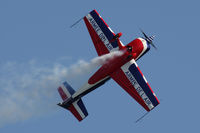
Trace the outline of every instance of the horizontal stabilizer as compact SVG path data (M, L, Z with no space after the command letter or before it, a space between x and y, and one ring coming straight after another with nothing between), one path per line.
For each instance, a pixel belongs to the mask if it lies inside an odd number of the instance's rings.
M75 100L71 97L75 92L73 88L66 82L64 82L58 89L58 91L60 95L63 100L63 102L58 104L60 106L68 110L80 121L84 119L88 114L88 113L81 99Z
M83 120L87 115L88 117L88 113L81 99L79 100L78 100L71 104L73 105L69 106L69 108L68 108L73 115L80 121Z

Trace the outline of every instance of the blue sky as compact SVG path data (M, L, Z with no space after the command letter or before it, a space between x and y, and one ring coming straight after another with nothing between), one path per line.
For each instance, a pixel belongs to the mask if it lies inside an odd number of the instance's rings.
M71 29L69 26L95 8L115 33L122 32L121 40L125 45L136 38L142 36L138 28L142 28L148 35L156 35L154 42L158 50L151 49L147 54L140 59L137 63L153 89L161 103L158 107L147 115L142 121L135 123L136 120L145 113L144 109L137 104L129 95L112 80L83 98L86 107L89 113L88 117L80 123L67 111L56 106L48 108L38 106L39 112L27 112L33 114L29 117L20 119L11 120L0 127L0 132L4 133L19 132L24 133L47 132L51 133L56 132L125 132L187 132L198 132L199 120L199 95L198 78L200 64L199 61L199 33L200 27L199 6L200 2L196 0L184 1L179 0L175 1L171 0L166 1L152 0L109 1L103 0L99 1L89 0L80 1L50 0L36 0L32 1L22 0L0 0L0 7L0 77L1 83L6 79L7 81L20 79L23 74L35 75L30 67L31 62L36 61L37 67L50 68L56 63L61 63L67 67L77 63L77 61L82 60L88 61L97 55L89 35L83 21ZM61 100L59 97L56 90L51 90L53 96L50 100L49 103L54 105ZM67 79L76 90L80 84L81 76L71 79ZM8 63L15 64L10 70L6 69ZM42 101L32 99L32 102L36 102L40 105ZM38 82L37 75L33 80ZM4 85L0 84L2 92ZM16 92L21 89L16 86ZM12 110L11 117L16 110ZM4 106L1 100L1 107ZM8 72L17 72L11 74ZM23 108L22 112L27 109ZM6 117L0 116L1 119ZM13 75L17 76L14 79Z

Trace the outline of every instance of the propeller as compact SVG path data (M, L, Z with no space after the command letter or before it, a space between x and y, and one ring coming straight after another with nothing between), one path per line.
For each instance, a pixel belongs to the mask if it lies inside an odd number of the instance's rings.
M152 42L155 36L154 35L149 37L143 32L144 31L140 29L140 30L144 36L146 41L150 44L157 50L157 47L152 43L154 42Z

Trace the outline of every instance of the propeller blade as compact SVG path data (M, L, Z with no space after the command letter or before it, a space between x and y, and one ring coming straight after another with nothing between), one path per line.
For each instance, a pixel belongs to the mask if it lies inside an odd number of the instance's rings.
M157 51L157 48L153 43L152 41L155 36L148 37L141 28L140 30L144 36L146 41L150 44L153 46L151 47L154 47Z
M157 50L157 47L152 43L154 42L149 43Z
M146 39L149 37L144 33L142 29L140 29L140 30Z

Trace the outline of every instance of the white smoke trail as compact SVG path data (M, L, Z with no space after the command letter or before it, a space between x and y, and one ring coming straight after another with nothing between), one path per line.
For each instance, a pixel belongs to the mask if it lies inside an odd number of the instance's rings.
M68 72L72 72L69 75L73 76L71 77L75 76L85 73L87 73L94 69L98 66L102 65L111 59L117 56L119 56L123 54L125 52L121 51L116 51L112 52L108 54L106 54L102 56L97 57L93 59L89 62L87 62L83 60L79 60L77 64L76 62L76 64L71 66L69 69L70 71Z
M57 63L51 66L47 66L40 64L39 66L35 61L31 61L27 63L23 63L9 62L2 64L0 64L0 126L10 123L25 120L32 117L38 116L47 112L55 110L56 105L54 104L58 102L55 98L58 96L56 88L64 81L68 78L74 77L78 77L79 75L87 73L98 67L98 66L103 64L110 59L116 56L121 56L124 52L119 52L115 52L99 57L95 58L88 62L81 60L77 63L69 67L65 67L63 64Z

